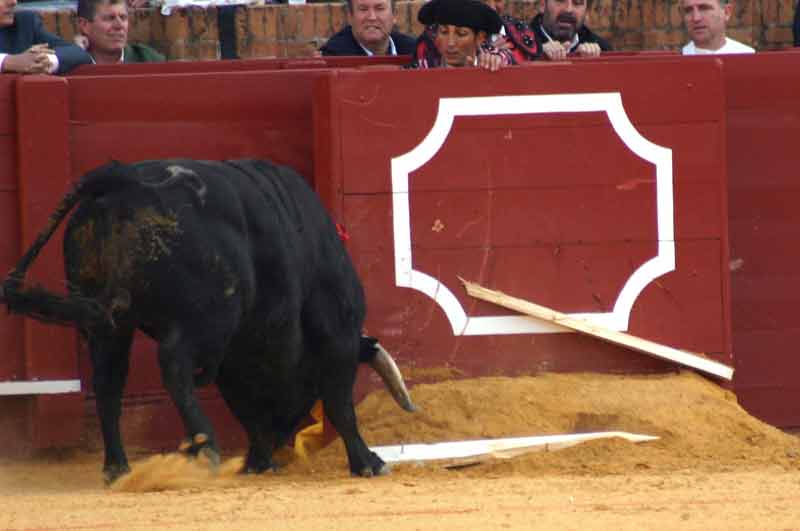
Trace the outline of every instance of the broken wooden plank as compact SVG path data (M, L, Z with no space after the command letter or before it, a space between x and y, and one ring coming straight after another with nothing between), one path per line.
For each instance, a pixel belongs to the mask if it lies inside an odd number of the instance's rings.
M561 449L591 440L611 438L621 438L634 443L655 440L659 437L618 431L569 434L460 441L425 444L409 444L372 447L371 450L387 463L435 461L443 460L454 461L458 466L489 459L506 459L536 451L552 451Z
M470 296L531 316L548 321L597 338L647 354L699 370L731 381L733 374L733 368L718 362L701 353L687 351L671 347L622 332L608 329L583 319L574 318L550 308L536 304L526 300L513 297L499 291L489 289L472 282L459 278Z

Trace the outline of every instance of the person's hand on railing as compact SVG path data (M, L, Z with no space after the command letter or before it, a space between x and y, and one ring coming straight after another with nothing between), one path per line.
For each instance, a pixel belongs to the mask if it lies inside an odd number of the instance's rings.
M74 44L80 47L85 50L89 48L89 41L87 36L80 34L76 34L73 38Z
M8 54L2 64L2 71L26 74L46 74L51 73L54 69L54 64L51 58L55 52L46 44L36 44L25 51L18 54Z

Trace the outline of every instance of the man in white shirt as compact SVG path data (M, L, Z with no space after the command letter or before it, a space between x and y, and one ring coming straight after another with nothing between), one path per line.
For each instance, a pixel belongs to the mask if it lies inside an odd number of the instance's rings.
M731 0L681 0L681 9L688 33L691 41L682 48L682 55L721 54L753 53L756 51L751 47L727 37L726 32L726 25L731 16L733 6Z

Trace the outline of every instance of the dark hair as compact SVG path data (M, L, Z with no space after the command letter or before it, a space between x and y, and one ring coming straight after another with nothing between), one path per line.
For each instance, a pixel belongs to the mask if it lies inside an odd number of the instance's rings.
M587 10L591 8L594 0L585 0L586 4ZM546 4L548 0L543 0L543 3Z
M77 11L77 16L88 20L92 20L96 13L97 6L103 4L108 3L109 5L113 5L121 3L126 3L126 0L78 0Z
M348 12L351 13L353 12L353 8L352 4L353 0L346 0L346 7ZM390 8L391 12L394 13L394 1L396 0L389 0Z

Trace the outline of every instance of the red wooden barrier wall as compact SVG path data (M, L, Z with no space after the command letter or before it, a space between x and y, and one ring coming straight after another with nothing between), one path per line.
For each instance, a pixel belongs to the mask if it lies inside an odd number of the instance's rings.
M328 56L292 59L282 58L238 60L214 61L184 61L153 63L140 63L120 65L88 65L82 66L70 73L71 77L80 76L160 74L179 73L196 73L205 74L213 72L229 72L290 69L335 68L348 68L355 67L368 68L386 66L397 66L406 64L410 62L410 58L406 56L378 56L367 58L356 56Z
M796 429L800 426L800 359L796 354L796 346L800 340L800 328L794 318L794 309L800 301L800 278L795 267L797 248L791 243L800 230L800 216L795 206L800 200L795 174L800 162L797 140L800 129L800 79L796 74L800 65L800 50L788 49L744 56L728 55L716 57L723 65L726 117L726 169L728 177L732 346L735 364L734 390L740 403L751 413L777 426ZM612 62L620 59L606 54L601 61ZM624 58L626 62L647 59L640 56ZM682 58L689 63L701 58Z
M797 309L800 304L800 248L800 187L797 174L800 167L800 72L800 51L769 52L751 57L724 57L724 68L726 92L730 213L732 316L734 349L736 365L735 391L742 405L758 417L779 426L800 428L800 357L797 353L800 337Z
M16 154L17 145L16 136L16 76L0 76L0 271L9 271L17 260L20 251L18 193ZM23 349L22 318L0 315L0 381L26 379ZM23 450L30 445L31 437L29 422L30 401L29 397L0 397L2 404L0 411L0 432L4 435L9 453L15 453Z
M391 161L419 146L433 128L442 98L576 94L588 102L598 93L618 93L634 127L649 141L672 150L673 161L676 270L650 283L635 302L628 328L632 333L679 348L706 352L730 364L724 179L724 97L720 65L711 59L689 65L675 59L633 64L583 64L509 70L501 75L473 71L383 72L342 71L322 79L321 144L329 150L317 156L317 175L329 172L332 189L322 195L337 200L332 207L351 235L350 246L369 295L368 331L380 337L403 365L428 369L447 369L466 375L534 373L542 370L639 372L664 371L665 363L574 334L495 334L460 337L440 306L418 291L395 286L396 225L398 188ZM458 117L440 150L410 176L410 244L415 268L441 281L471 316L504 315L511 313L467 297L459 285L458 276L567 312L610 312L622 287L634 270L657 252L655 166L630 152L602 112L536 114L547 103L536 99L529 114L512 115L483 108L502 103L475 102L471 110L495 115ZM412 376L432 371L408 371Z
M82 76L67 79L48 77L4 78L19 84L17 101L12 85L8 85L6 105L19 114L18 123L7 126L8 135L0 137L10 151L19 132L18 166L4 171L2 199L10 205L0 226L11 234L4 241L3 263L9 271L22 249L31 241L72 181L91 168L114 159L124 161L178 157L217 159L245 157L267 158L292 166L310 178L313 174L311 91L314 79L327 73L322 69L249 70L220 74L216 73ZM22 447L72 446L85 436L96 440L92 400L90 370L87 352L77 353L76 335L69 329L41 325L32 321L4 317L0 319L3 344L8 349L2 357L0 380L70 380L80 377L83 393L29 396L24 398L3 398L0 425L15 429ZM175 444L180 433L179 420L161 388L160 378L152 344L142 336L136 338L126 396L123 428L130 445L164 447ZM28 278L63 292L59 236L44 250ZM244 437L213 389L202 394L203 406L219 427L223 445L240 447ZM23 204L23 215L19 217L16 204ZM89 421L88 433L83 422L85 411Z
M761 417L784 426L800 425L800 413L785 402L797 399L792 341L797 336L790 312L796 280L790 266L793 251L761 237L762 232L792 237L797 221L792 213L794 148L798 118L796 81L789 76L800 56L788 53L735 59L618 57L559 65L533 65L496 74L481 72L332 71L329 64L245 61L208 63L205 74L197 63L155 65L151 70L84 70L67 79L0 76L0 263L8 271L71 181L90 168L114 158L124 161L179 156L202 158L267 157L291 165L313 179L329 207L350 232L349 246L367 286L370 309L368 327L389 345L414 382L424 380L441 369L452 374L512 373L560 370L662 371L669 365L572 334L456 336L440 307L418 291L395 287L390 161L412 150L433 126L438 97L597 92L620 92L628 117L646 139L673 150L677 269L647 286L631 311L630 331L676 346L710 352L723 361L730 361L729 308L733 307L736 390L745 405ZM415 265L440 278L474 316L509 313L467 299L454 279L456 274L568 311L607 310L629 272L655 250L653 167L631 153L613 134L605 114L598 113L456 118L451 136L437 155L410 176L411 231ZM0 432L7 436L4 449L75 445L80 437L95 437L81 425L85 409L89 426L94 423L87 356L77 350L73 334L3 315L0 319L0 381L46 378L82 380L83 393L0 398ZM141 338L136 344L124 418L126 438L136 446L171 447L179 436L177 417L162 393L152 346ZM228 447L241 445L241 434L213 391L202 396ZM52 242L32 277L56 288L61 281L59 243ZM731 175L732 302L727 301L725 159ZM377 385L373 378L362 378L359 393Z

